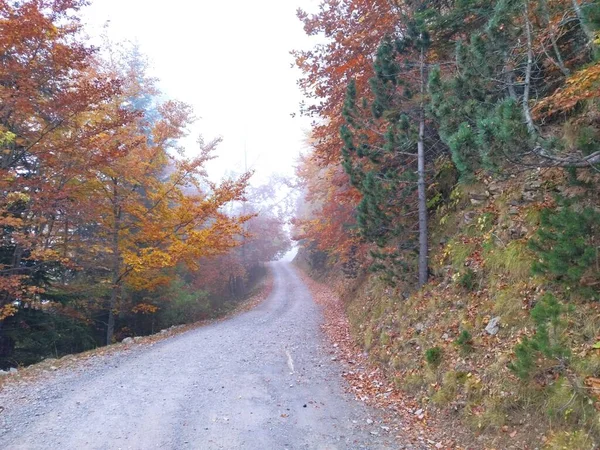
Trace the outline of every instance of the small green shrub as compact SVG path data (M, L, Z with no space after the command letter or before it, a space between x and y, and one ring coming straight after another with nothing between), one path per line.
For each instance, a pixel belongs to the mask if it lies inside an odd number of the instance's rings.
M463 353L469 353L473 351L473 347L472 336L467 330L463 330L459 335L455 342L458 347L460 348Z
M524 380L531 378L540 355L560 362L559 367L564 368L570 356L570 351L562 341L561 336L566 325L561 316L567 308L557 301L553 295L545 294L531 311L531 316L536 327L536 334L531 338L525 337L522 342L515 346L516 360L507 366L520 378Z
M204 291L199 291L188 285L181 280L175 280L168 290L169 301L164 303L157 316L158 323L160 327L165 328L170 326L196 322L210 317L212 312L208 292Z
M465 272L461 274L458 281L459 285L468 290L471 291L475 288L476 282L476 274L472 269L468 268Z
M426 350L425 354L425 358L428 364L429 364L434 367L439 365L442 359L442 349L438 347L434 347L427 350Z

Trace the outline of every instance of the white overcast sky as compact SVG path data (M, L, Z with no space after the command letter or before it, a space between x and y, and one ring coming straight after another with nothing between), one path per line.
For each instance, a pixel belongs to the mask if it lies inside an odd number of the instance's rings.
M207 140L220 135L224 140L219 149L217 161L211 163L209 170L218 177L229 171L241 172L244 167L244 145L247 149L248 165L256 170L256 181L264 180L272 172L291 174L297 157L303 146L304 133L310 127L307 118L291 118L290 113L298 112L301 95L296 85L299 72L291 67L293 60L289 50L312 47L313 43L305 34L295 12L298 6L313 12L318 4L317 0L235 0L223 1L189 0L92 0L92 4L84 9L83 16L87 32L92 36L100 34L105 23L109 20L108 34L112 41L127 40L136 43L151 62L151 75L160 79L160 87L167 98L181 100L192 105L198 120L192 128L190 138L185 144L189 154L193 154L196 138L201 132Z

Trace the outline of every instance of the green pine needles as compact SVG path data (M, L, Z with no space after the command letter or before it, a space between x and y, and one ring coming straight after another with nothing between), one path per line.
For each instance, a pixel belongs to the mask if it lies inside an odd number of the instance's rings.
M567 367L570 357L570 352L563 342L562 336L566 327L566 323L563 319L563 314L567 311L567 307L558 302L552 294L545 294L531 311L531 317L536 327L536 333L531 338L525 337L522 342L516 345L515 350L516 359L507 367L523 380L529 379L536 373L536 369L543 364L541 357L558 362L558 370L563 370Z
M600 300L600 213L590 206L578 212L570 206L564 206L558 210L544 209L541 214L541 223L536 237L530 240L529 247L539 255L532 268L534 273L553 277L558 282L566 286L568 290L593 300Z

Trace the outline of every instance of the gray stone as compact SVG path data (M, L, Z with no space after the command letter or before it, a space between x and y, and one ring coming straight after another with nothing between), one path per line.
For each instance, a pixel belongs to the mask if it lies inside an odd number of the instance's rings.
M11 367L9 370L9 374L10 373L14 374L18 372L18 369L16 368Z
M9 372L8 371L0 370L0 376L5 376L9 375Z
M493 336L497 334L499 330L500 317L495 317L490 320L485 328L485 331L489 334Z
M540 194L536 191L524 191L522 195L522 200L526 202L533 202L540 198Z
M473 221L477 215L477 213L473 211L471 211L464 214L463 220L465 224L469 224L473 222Z
M128 345L132 344L134 343L134 339L132 337L128 337L124 339L123 339L122 343Z
M541 188L542 184L541 182L537 181L532 181L525 184L524 189L526 191L537 191Z

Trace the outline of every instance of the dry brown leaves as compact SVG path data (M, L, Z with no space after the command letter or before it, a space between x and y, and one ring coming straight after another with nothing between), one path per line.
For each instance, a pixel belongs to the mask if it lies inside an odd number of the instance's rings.
M322 328L332 345L330 352L333 356L332 360L339 360L345 369L342 375L348 383L348 390L360 400L373 407L383 410L387 421L402 430L402 435L395 436L404 444L408 442L428 448L459 448L453 441L443 438L443 434L424 408L420 407L418 403L405 395L393 385L380 368L370 362L367 355L352 339L349 322L345 313L343 304L340 298L329 286L314 280L299 269L300 275L312 294L314 301L321 306L324 319Z

